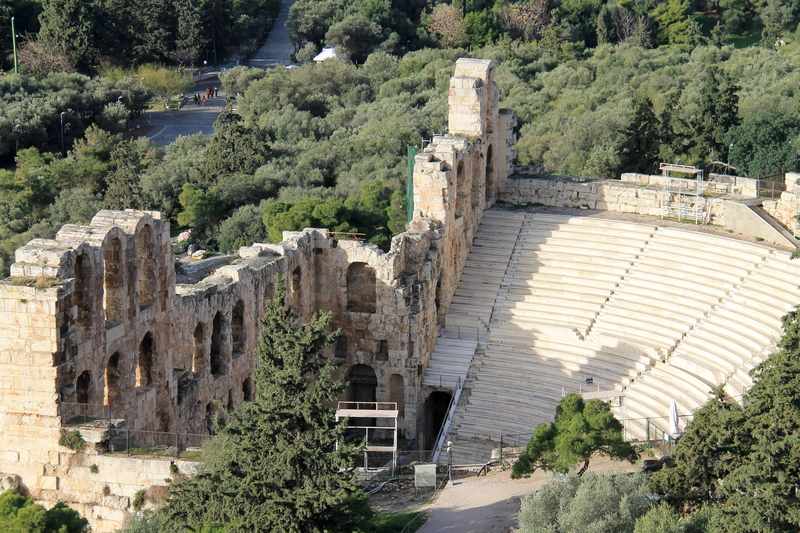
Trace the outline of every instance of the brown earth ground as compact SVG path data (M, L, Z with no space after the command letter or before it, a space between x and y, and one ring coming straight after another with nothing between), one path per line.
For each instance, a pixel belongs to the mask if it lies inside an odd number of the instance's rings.
M392 483L370 498L370 503L377 514L422 513L427 516L427 521L416 533L456 532L461 533L507 533L517 528L520 502L523 497L536 491L552 479L552 475L538 472L528 478L516 480L510 478L510 468L504 471L498 468L485 475L477 476L475 472L455 471L453 485L445 483L436 492L432 489L414 489L410 479L401 481L401 485ZM591 461L589 470L598 473L617 473L637 471L641 468L641 462L634 464L612 460L606 457L595 456Z

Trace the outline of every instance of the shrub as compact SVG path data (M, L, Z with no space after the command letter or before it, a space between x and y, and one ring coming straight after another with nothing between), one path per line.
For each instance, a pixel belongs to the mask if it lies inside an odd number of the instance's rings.
M76 429L71 431L67 430L66 428L62 428L60 431L59 445L63 446L77 452L81 452L86 448L87 444L81 435L80 431Z

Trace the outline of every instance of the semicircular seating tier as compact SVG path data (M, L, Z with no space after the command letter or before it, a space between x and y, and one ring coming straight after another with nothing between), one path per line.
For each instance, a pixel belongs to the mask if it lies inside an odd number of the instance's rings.
M788 252L711 233L601 218L517 213L488 210L482 222L445 322L446 326L424 376L425 385L441 385L443 368L449 381L460 379L466 383L447 437L457 443L455 458L472 463L477 459L476 449L491 450L485 445L516 434L524 442L539 423L552 421L560 397L569 392L617 391L625 396L611 402L630 439L645 440L649 427L667 431L669 411L674 401L684 424L689 416L709 398L711 389L724 382L729 398L737 400L752 383L748 372L772 352L781 334L781 317L800 302L800 266L790 261ZM464 336L463 325L470 325L477 334ZM458 457L459 444L465 455Z

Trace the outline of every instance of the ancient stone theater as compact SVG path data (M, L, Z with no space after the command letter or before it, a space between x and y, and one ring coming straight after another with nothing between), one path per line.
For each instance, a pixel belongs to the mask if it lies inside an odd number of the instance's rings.
M237 259L192 284L177 284L169 223L157 211L100 211L87 226L65 225L52 240L34 240L17 250L10 276L0 285L0 487L18 487L45 504L63 500L89 518L95 531L112 531L130 515L137 492L166 487L177 472L192 473L192 455L230 409L253 398L259 316L280 275L287 281L287 304L306 320L316 311L333 312L332 326L343 334L327 355L342 362L338 377L348 384L341 400L391 403L397 415L397 431L408 448L431 450L453 440L455 461L482 462L502 438L527 439L538 422L551 421L562 394L575 391L610 401L632 440L670 433L668 413L676 408L680 427L716 385L725 382L730 399L737 400L751 383L747 371L768 356L780 334L780 317L800 301L798 268L788 260L794 238L785 231L797 206L796 175L788 175L779 199L759 200L756 180L700 178L686 169L667 169L662 176L623 175L619 181L545 177L514 167L515 118L499 107L492 60L458 59L449 89L449 134L437 136L413 160L413 215L406 232L394 237L389 250L337 236L323 228L283 233L284 242L240 248ZM671 208L694 214L697 225L687 229L648 216L632 222L602 215L609 212L664 216ZM695 231L704 222L716 223L717 232ZM554 213L532 205L575 209ZM528 206L516 211L501 203Z

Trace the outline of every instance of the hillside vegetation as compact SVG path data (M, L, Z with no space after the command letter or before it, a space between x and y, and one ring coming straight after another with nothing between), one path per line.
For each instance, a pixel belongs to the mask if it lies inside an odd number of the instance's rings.
M257 70L239 66L222 78L227 92L240 95L237 113L228 112L213 138L198 136L181 138L164 152L144 139L130 142L96 128L63 159L28 148L19 153L16 171L1 171L0 258L7 268L13 249L32 237L52 233L63 221L88 222L87 216L96 206L156 209L183 225L195 226L194 239L203 247L228 251L257 240L279 240L281 231L313 226L366 234L364 238L382 246L405 226L406 148L446 129L448 83L457 57L471 54L463 49L427 49L398 58L384 52L373 52L360 67L342 59L294 69ZM542 165L550 173L612 178L624 171L653 171L659 160L704 165L711 160L728 161L742 173L763 176L796 169L800 123L793 95L800 81L798 55L759 47L742 49L701 46L689 52L678 49L654 50L632 45L605 45L568 60L536 43L508 42L474 51L471 56L495 59L502 103L519 118L518 164ZM0 130L13 140L13 119L4 108L0 112ZM92 207L63 215L63 206L74 205ZM0 99L8 99L12 85L5 84Z

